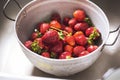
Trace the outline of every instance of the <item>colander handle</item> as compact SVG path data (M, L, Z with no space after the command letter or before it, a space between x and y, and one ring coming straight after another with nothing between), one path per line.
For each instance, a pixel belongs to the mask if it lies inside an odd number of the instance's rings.
M109 36L111 34L117 33L115 32L118 32L116 36L116 37L113 42L108 44L106 42L105 46L111 46L115 44L118 39L118 38L120 34L120 26L119 24L118 28L117 28L114 30L109 32Z
M116 42L117 41L120 34L120 25L114 30L109 32L109 37L110 35L111 34L115 34L113 33L118 32L116 36L116 37L113 42L108 44L109 43L105 43L102 48L101 51L103 51L104 47L107 46L113 46Z
M6 14L6 9L9 4L11 0L6 0L8 1L4 4L3 9L3 15L8 19L12 21L14 21L16 20L10 17ZM22 8L18 2L17 0L13 0L17 5L20 9Z

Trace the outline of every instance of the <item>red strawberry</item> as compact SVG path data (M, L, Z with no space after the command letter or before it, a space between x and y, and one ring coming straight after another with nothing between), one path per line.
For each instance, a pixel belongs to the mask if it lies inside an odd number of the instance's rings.
M77 46L73 48L73 52L75 56L79 56L79 54L83 51L85 51L85 48L82 46Z
M64 17L63 22L63 24L68 26L68 23L70 19L69 17Z
M47 52L50 48L50 46L49 45L45 46L47 45L44 45L44 48Z
M86 32L86 36L90 36L88 38L88 43L91 44L93 43L93 40L97 40L100 36L100 32L98 31L99 30L94 27L91 27L87 29Z
M69 52L65 52L61 53L61 55L59 57L59 59L68 59L72 58L71 55L71 53Z
M94 27L88 27L90 28L86 29L85 33L87 37L88 36L94 32L95 31L99 33L100 33L99 30Z
M61 30L64 30L66 26L62 24L61 25Z
M87 51L81 51L83 52L79 53L79 57L85 56L86 55L90 53Z
M85 32L85 30L90 26L88 24L84 22L79 22L81 23L77 23L74 27L75 30L77 31L81 31Z
M69 45L74 46L75 44L75 40L73 36L66 36L65 39L65 43L66 41Z
M39 46L40 46L41 49L44 48L44 45L42 41L42 38L37 38L33 41L37 41Z
M60 29L61 27L61 25L58 21L54 20L50 22L50 26L55 28Z
M37 38L38 37L38 33L37 32L33 32L31 38L33 40Z
M37 29L40 30L41 23L42 25L43 23L44 22L39 22L37 25Z
M24 43L25 47L28 47L26 48L31 49L31 46L32 42L33 41L29 40Z
M72 29L77 22L75 18L71 18L73 19L70 19L68 23L71 28L72 26Z
M78 31L76 32L75 32L73 36L74 36L74 38L84 34L82 31Z
M74 30L70 27L66 27L63 29L69 33L72 33L73 31Z
M85 46L87 42L87 38L83 35L79 35L81 36L75 37L75 39L76 43L82 46Z
M91 27L85 30L87 31L85 32L86 36L90 36L88 35L92 34L93 30L94 32L94 27Z
M64 50L64 51L72 53L73 51L73 47L69 45L65 45Z
M41 55L45 57L50 58L50 53L48 52L43 52Z
M99 47L95 45L91 45L87 47L87 51L90 52L92 52L98 48Z
M50 27L51 26L47 23L42 23L39 29L40 29L40 31L43 35Z
M75 19L77 19L79 21L83 21L85 19L85 15L86 16L84 11L79 9L79 10L74 11L73 15Z
M53 13L51 16L51 20L55 20L59 22L61 22L61 18L59 14L57 13Z
M55 53L58 54L62 52L63 52L63 45L62 41L60 41L56 42L53 46L51 43L50 51Z
M44 44L51 44L49 45L54 44L59 40L59 37L58 32L54 30L49 30L51 31L47 31L42 37L42 40Z

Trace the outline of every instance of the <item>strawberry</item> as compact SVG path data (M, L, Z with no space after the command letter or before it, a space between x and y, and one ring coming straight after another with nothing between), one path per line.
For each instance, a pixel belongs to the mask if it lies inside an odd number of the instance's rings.
M87 28L85 32L86 36L88 36L93 33L95 32L100 33L99 30L94 27L91 27Z
M44 52L40 55L47 58L50 58L50 53L48 52Z
M61 30L64 30L66 26L63 24L61 24Z
M50 48L50 45L46 45L48 46L44 45L44 48L47 52Z
M51 16L51 20L55 20L59 22L60 23L61 22L61 18L59 14L56 12L57 13L53 13Z
M38 37L38 33L37 32L33 32L31 38L33 40L37 38Z
M84 20L86 16L84 11L79 9L79 10L74 11L73 15L76 20L79 21L83 21Z
M85 46L87 42L87 38L83 35L79 35L81 36L75 37L75 39L76 43L82 46Z
M87 47L87 51L90 52L92 52L98 48L98 46L96 45L91 45Z
M89 27L88 30L87 28L85 32L86 36L90 36L88 35L92 34L93 30L94 32L94 27Z
M85 35L84 34L82 31L79 31L75 32L73 36L75 37L73 38L75 38L81 35Z
M79 56L79 54L83 51L85 51L85 48L82 46L77 46L73 48L73 53L75 56Z
M65 45L64 50L64 51L72 53L73 51L73 47L69 45Z
M53 45L52 46L51 44L50 51L55 53L58 54L62 52L63 50L63 45L62 41L59 41L57 42Z
M57 31L53 30L51 30L47 31L42 37L42 40L44 44L50 44L48 45L54 44L59 40L59 36Z
M50 27L51 26L47 23L43 23L39 26L41 27L39 28L41 33L44 34Z
M84 22L79 22L81 23L77 23L74 27L75 30L77 31L81 31L85 32L85 30L90 26L88 24Z
M94 27L91 27L87 29L85 33L87 35L85 36L89 36L88 37L87 41L89 45L95 44L94 43L94 41L98 39L100 36L100 32L98 31L99 30Z
M64 25L68 26L68 23L70 19L69 17L64 17L63 22Z
M72 57L70 52L64 52L60 54L59 59L71 59Z
M61 18L61 16L57 13L56 12L51 15L50 18L43 22L40 22L37 26L37 27L34 31L31 36L31 40L26 41L24 44L27 48L36 53L40 55L48 58L61 59L67 59L85 56L86 55L92 52L98 48L98 46L102 43L98 43L101 39L101 35L99 31L96 27L93 27L94 25L89 17L90 16L87 16L84 10L78 9L72 13L73 15L73 17L68 16L66 17Z
M38 29L33 30L36 31L32 33L31 38L32 40L36 40L34 39L41 37L42 35L38 30Z
M83 52L79 53L79 57L85 56L85 55L89 54L89 52L85 50L86 51L81 51Z
M44 47L44 45L42 41L42 38L36 38L34 41L38 42L38 44L42 50Z
M75 44L75 40L73 36L66 36L65 38L65 42L72 46L76 45Z
M39 22L37 25L37 29L40 30L41 23L42 25L43 23L44 22Z
M63 29L69 33L72 33L73 31L74 30L70 27L66 27Z
M31 46L32 42L33 41L29 40L24 43L25 47L28 47L26 48L31 49Z
M61 27L61 25L58 21L54 20L50 22L50 26L55 28L60 29Z
M72 26L72 29L77 22L75 18L71 18L73 19L70 19L68 23L71 28Z

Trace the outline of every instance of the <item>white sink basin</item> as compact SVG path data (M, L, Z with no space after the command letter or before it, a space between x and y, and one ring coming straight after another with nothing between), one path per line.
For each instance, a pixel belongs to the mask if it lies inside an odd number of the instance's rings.
M9 74L13 76L21 76L19 77L28 76L38 76L44 78L46 78L46 77L50 79L52 78L56 78L63 79L63 78L67 79L90 80L94 80L102 78L102 77L107 70L112 67L117 66L119 67L120 63L119 60L120 62L120 36L118 39L116 43L116 44L111 47L105 47L105 50L104 48L103 53L97 61L89 68L79 73L72 76L66 77L58 77L51 75L45 73L39 70L33 66L25 56L20 47L15 37L14 30L14 22L7 19L3 16L2 12L2 8L4 4L7 0L1 0L0 3L0 72L2 75L2 79L0 77L0 80L7 80L8 77L4 77L6 76L4 75L9 76ZM120 23L120 11L119 7L120 0L90 0L96 3L97 5L101 7L108 17L109 21L110 21L110 26L111 30L117 28ZM6 11L9 16L15 18L17 13L18 13L19 9L15 3L11 0L12 1ZM32 0L16 0L23 6ZM11 77L14 79L8 79L11 80L16 80L16 78ZM24 78L22 78L18 80L24 80ZM110 80L115 80L116 79L112 79ZM29 80L31 80L30 78ZM37 80L36 78L35 80ZM45 79L41 79L43 80ZM107 79L109 80L111 79Z

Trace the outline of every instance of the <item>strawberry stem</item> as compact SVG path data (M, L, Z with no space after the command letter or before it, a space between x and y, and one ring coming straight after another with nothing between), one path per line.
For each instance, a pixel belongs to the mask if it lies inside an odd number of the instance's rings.
M61 32L62 32L68 35L69 33L60 29L53 27L50 28L58 31Z
M63 30L53 27L51 27L51 29L59 31L58 32L58 34L61 40L62 39L63 40L65 36L71 36L72 34L73 33L69 33Z

